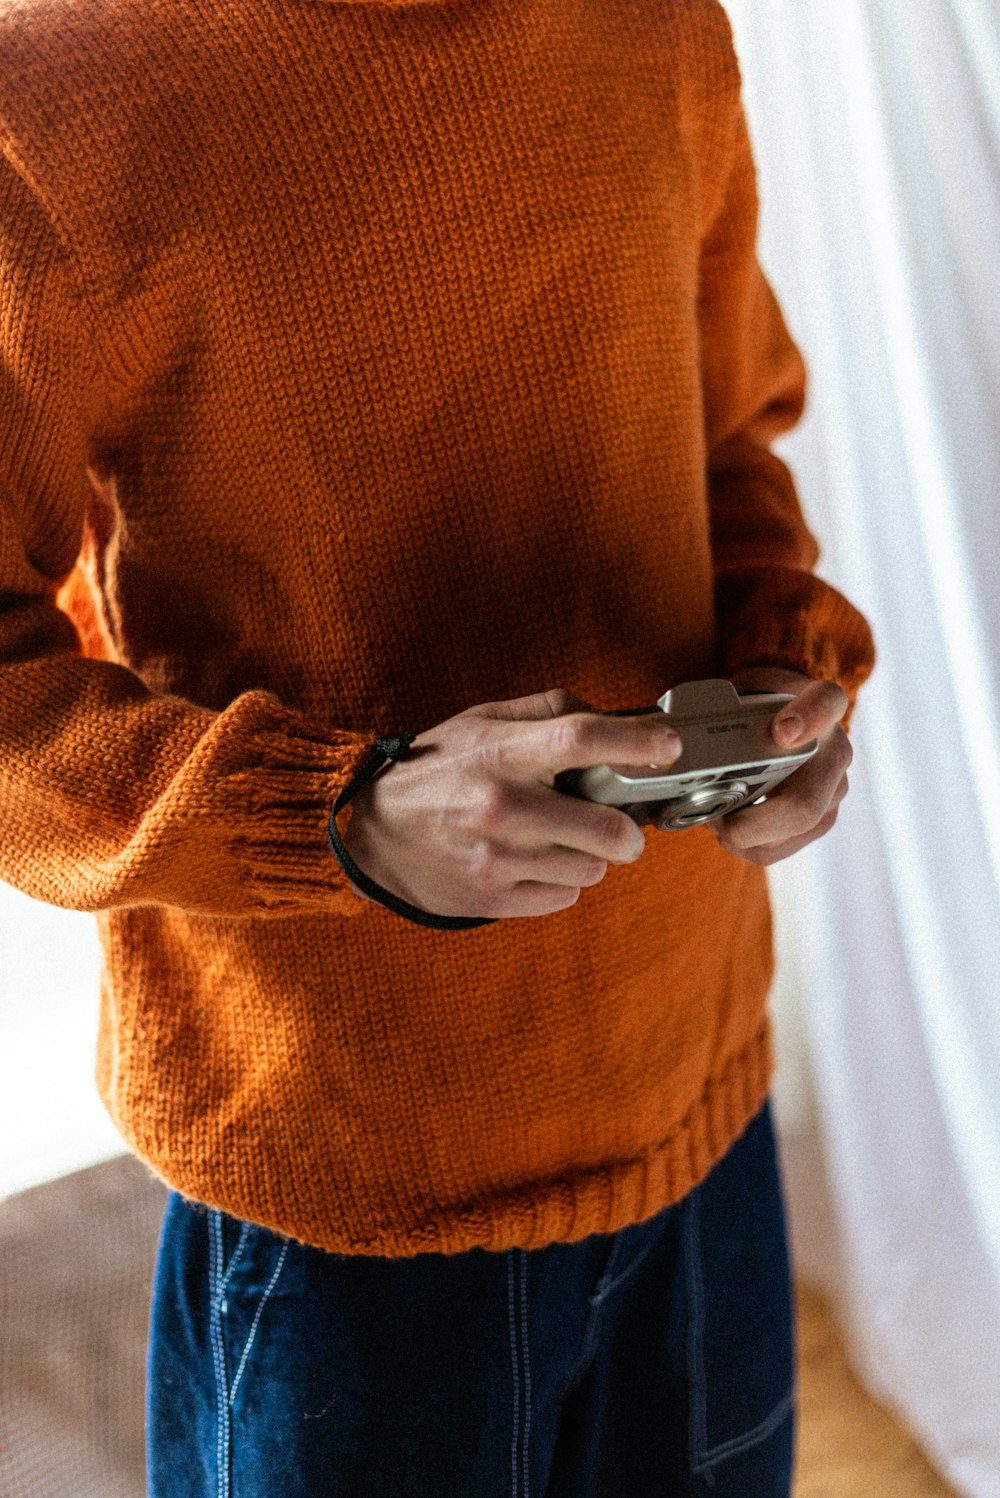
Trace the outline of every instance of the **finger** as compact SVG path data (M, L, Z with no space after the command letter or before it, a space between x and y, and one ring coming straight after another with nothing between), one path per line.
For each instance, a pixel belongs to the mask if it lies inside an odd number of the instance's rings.
M516 885L492 902L488 914L498 917L529 917L550 915L575 905L581 894L580 888L572 888L562 885L551 885L528 881Z
M711 825L718 826L725 842L735 850L776 843L808 833L846 792L839 792L841 781L846 779L842 756L820 752L779 786L761 805L743 809Z
M825 835L835 825L839 811L839 805L831 807L817 825L807 833L795 838L776 843L745 849L730 848L720 837L720 842L726 851L743 860L764 867L768 867L792 855Z
M574 712L548 721L520 725L498 742L498 759L507 768L525 777L545 779L551 784L556 774L569 769L590 767L608 763L633 767L668 765L680 757L682 746L680 738L661 713L629 717Z
M455 901L465 915L495 919L549 915L573 905L580 899L581 887L561 884L548 884L526 879L509 887L498 887L473 893L465 888Z
M782 794L784 788L780 787L762 804L720 820L718 824L722 840L734 851L745 851L752 848L775 845L788 840L808 835L835 804L839 804L839 777L816 784L806 783Z
M842 688L834 681L817 681L810 683L797 694L792 702L785 705L772 721L772 736L779 746L785 748L822 737L845 716L849 705L848 699Z
M502 788L488 814L485 827L487 835L501 836L508 845L518 849L561 847L610 863L623 864L635 861L645 851L645 839L639 828L627 814L613 807L590 802L548 787L508 785Z
M567 689L555 688L517 698L477 705L456 716L463 717L480 717L513 721L544 721L573 712L596 712L593 706Z
M608 871L609 861L569 848L550 845L529 850L519 849L495 849L488 855L489 867L476 869L479 882L503 888L512 888L518 884L532 882L578 888L593 886L602 880Z

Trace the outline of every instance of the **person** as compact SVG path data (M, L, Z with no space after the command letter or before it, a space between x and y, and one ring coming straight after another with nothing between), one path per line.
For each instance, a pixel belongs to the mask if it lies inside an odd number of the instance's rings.
M757 187L732 35L719 0L628 6L617 0L58 0L2 0L0 11L0 423L0 877L43 902L95 913L103 953L96 1081L127 1146L169 1187L151 1298L147 1403L148 1490L156 1498L452 1498L787 1494L794 1442L794 1363L787 1246L770 1108L772 948L765 868L829 832L848 784L850 714L875 658L867 621L815 568L819 550L774 442L804 411L806 370L756 256ZM710 678L794 696L773 735L820 749L765 802L706 825L670 832L562 791L565 768L674 763L683 746L649 707L673 684Z

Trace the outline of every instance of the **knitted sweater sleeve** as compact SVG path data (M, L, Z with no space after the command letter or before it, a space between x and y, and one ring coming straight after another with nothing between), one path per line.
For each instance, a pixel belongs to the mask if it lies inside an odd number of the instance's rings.
M758 201L754 158L742 100L738 97L728 173L718 207L701 247L699 304L710 510L720 674L729 675L746 666L778 665L841 684L853 707L858 689L874 667L874 645L867 621L845 597L813 572L820 550L805 522L789 470L768 445L797 422L805 406L806 369L756 255Z
M149 690L134 672L110 660L87 657L84 641L56 597L80 555L88 495L88 414L96 404L101 375L59 238L30 187L0 154L0 878L39 900L80 911L134 905L168 905L206 914L244 917L326 912L350 915L371 908L352 889L325 842L329 806L375 741L375 734L323 730L264 689L246 690L220 712Z

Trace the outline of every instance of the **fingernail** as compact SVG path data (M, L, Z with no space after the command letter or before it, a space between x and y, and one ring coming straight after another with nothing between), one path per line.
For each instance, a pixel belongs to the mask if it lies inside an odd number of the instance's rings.
M803 719L796 714L791 714L776 721L775 730L781 740L787 745L792 744L803 735L805 726Z

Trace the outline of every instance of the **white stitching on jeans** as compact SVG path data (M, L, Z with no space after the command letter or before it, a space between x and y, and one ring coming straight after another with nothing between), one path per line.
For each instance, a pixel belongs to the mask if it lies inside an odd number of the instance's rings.
M521 1254L521 1309L522 1343L525 1378L525 1420L523 1454L524 1490L524 1498L530 1498L529 1487L529 1440L531 1409L531 1394L527 1320L527 1253L522 1249Z
M588 1301L588 1313L582 1345L563 1386L563 1394L570 1392L581 1380L592 1358L602 1322L602 1307L608 1287L607 1280L625 1240L619 1235L614 1239L602 1277L594 1294Z
M601 1289L592 1299L590 1303L594 1306L600 1305L634 1270L651 1250L655 1243L655 1239L651 1238L646 1245L617 1277Z
M709 1449L707 1431L707 1384L703 1356L704 1316L704 1290L698 1237L699 1201L697 1189L689 1196L684 1238L689 1308L688 1366L691 1395L691 1415L689 1437L691 1471L706 1476L710 1483L714 1481L711 1469L721 1460L741 1453L764 1441L783 1424L794 1406L795 1388L788 1392L756 1427Z
M788 1393L762 1422L752 1430L717 1446L707 1453L703 1461L692 1469L697 1472L703 1473L723 1459L739 1454L762 1442L781 1426L788 1417L794 1407L794 1390Z
M613 1238L610 1251L603 1273L594 1293L589 1299L588 1305L593 1306L601 1303L609 1286L611 1274L624 1244L624 1239L620 1231Z
M210 1209L208 1218L211 1243L209 1275L210 1322L217 1389L217 1498L229 1498L230 1490L229 1462L231 1438L223 1335L221 1318L226 1288L245 1245L249 1228L249 1223L242 1223L238 1240L231 1260L223 1275L224 1246L221 1211Z
M290 1243L286 1241L282 1248L278 1261L268 1285L258 1306L236 1375L229 1393L228 1402L232 1409L236 1391L244 1370L256 1334L263 1310L279 1278Z
M223 1249L220 1213L210 1208L208 1216L210 1243L209 1279L210 1325L216 1381L217 1405L217 1498L228 1498L228 1413L225 1396L225 1369L219 1308L221 1304L221 1289L216 1292L221 1276Z
M689 1446L689 1458L692 1471L700 1470L701 1455L707 1445L706 1393L702 1348L704 1320L703 1289L700 1271L698 1235L698 1214L699 1200L696 1187L686 1199L684 1225L684 1251L688 1308L687 1358L690 1393Z
M517 1472L517 1453L519 1430L519 1405L520 1381L517 1360L514 1306L513 1250L509 1250L507 1254L508 1288L508 1311L514 1392L513 1423L513 1432L511 1456L512 1468L512 1498L517 1498L518 1477Z

